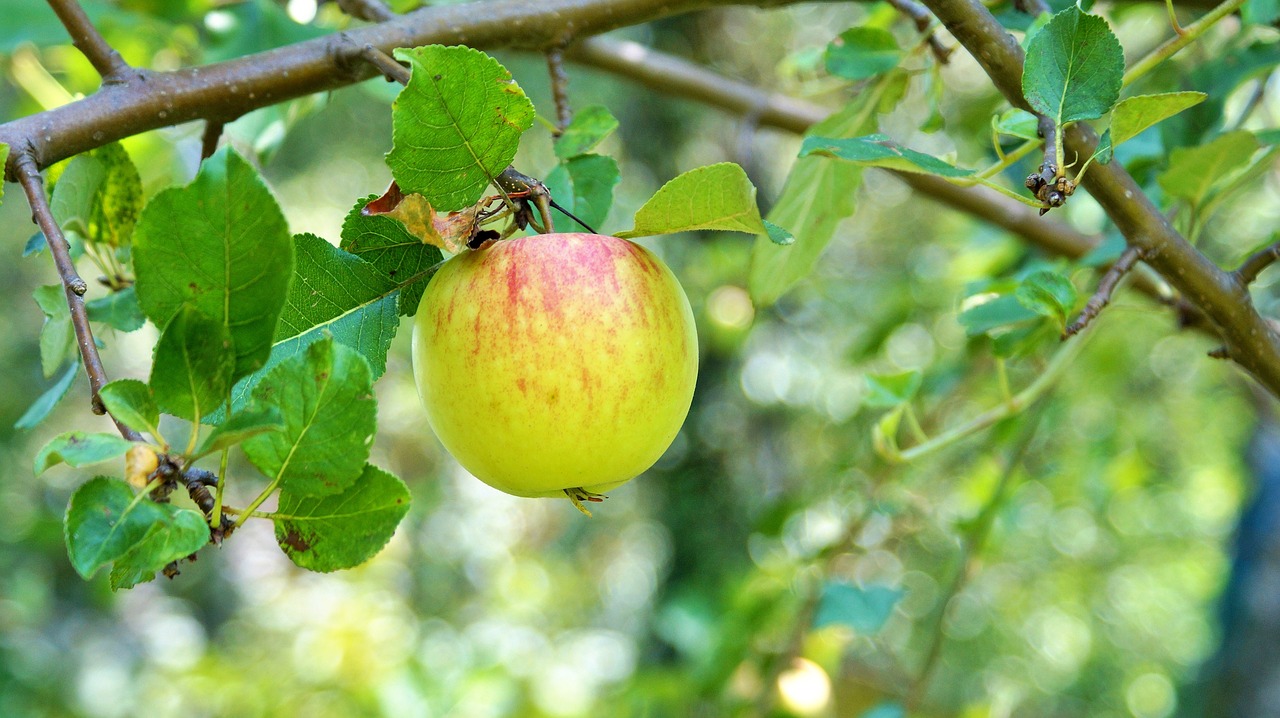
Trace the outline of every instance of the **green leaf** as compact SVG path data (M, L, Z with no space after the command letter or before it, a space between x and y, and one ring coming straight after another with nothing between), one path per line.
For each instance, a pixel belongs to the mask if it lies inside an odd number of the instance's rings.
M816 136L806 137L801 145L800 158L815 155L832 157L861 165L895 169L903 171L955 178L967 177L973 174L972 170L958 168L933 156L902 147L885 135L876 134L863 137L849 138L829 138Z
M864 635L871 635L878 632L892 614L894 608L905 593L901 590L879 585L863 587L851 583L831 581L824 586L813 620L813 629L831 625L845 625Z
M113 247L121 247L129 245L144 202L140 175L124 147L117 142L94 149L91 154L105 164L106 175L96 200L94 223L90 233L96 240L105 242Z
M232 340L225 326L192 307L184 306L165 328L156 346L153 366L149 383L157 404L162 411L196 423L220 408L225 401L232 384L235 358Z
M108 412L120 422L138 431L144 431L159 439L159 411L151 387L141 381L130 379L112 381L101 388L99 396Z
M1038 321L1029 325L1024 325L1004 331L992 337L992 353L996 356L1006 359L1026 355L1049 342L1061 342L1061 323L1055 329L1042 317L1037 316Z
M372 195L357 202L345 218L342 229L340 247L373 265L389 279L401 287L398 310L400 315L415 315L422 294L433 272L429 271L443 260L443 255L438 248L424 243L407 231L402 223L388 217L379 215L365 216L360 212L364 205L378 196Z
M128 287L103 297L89 301L85 304L88 316L93 321L100 322L124 332L132 332L142 327L146 318L142 312L134 287Z
M774 303L793 285L812 270L822 252L831 240L840 221L852 214L856 205L855 197L862 180L863 167L819 157L799 158L788 176L781 193L767 217L768 221L785 228L795 236L796 242L789 246L778 245L764 232L757 240L752 254L749 287L753 302L760 307ZM860 136L875 131L877 113L885 96L896 94L896 88L906 82L906 75L892 73L864 90L848 106L811 128L808 135L832 138Z
M615 234L623 239L698 230L736 231L757 234L765 233L755 198L756 190L741 167L733 163L719 163L688 171L667 182L634 214L635 229Z
M785 246L795 243L795 237L787 230L767 220L762 220L768 237L775 245Z
M171 561L191 553L208 541L208 528L198 513L168 504L159 504L141 495L135 495L128 485L117 479L97 477L83 485L72 495L65 518L64 533L71 564L81 576L88 580L100 567L138 551L125 562L134 570L147 565L149 571L158 570ZM153 537L157 532L163 537Z
M5 143L0 143L0 167L6 166L9 150L9 146ZM3 200L4 193L3 182L0 180L0 201Z
M101 242L113 247L123 247L129 244L143 204L142 184L137 170L123 146L117 142L106 145L72 158L62 171L53 188L51 206L55 218L63 229L74 232L90 242Z
M591 227L598 230L603 224L612 205L614 188L620 180L618 165L612 157L589 154L577 156L558 166L548 174L545 183L552 194L553 199ZM584 231L574 221L557 210L553 210L553 220L559 231Z
M905 412L909 407L905 404L900 404L879 418L873 428L872 432L873 444L877 453L889 460L896 460L900 457L900 453L897 440L898 430Z
M1119 103L1112 112L1110 127L1112 146L1117 146L1131 139L1150 127L1204 101L1208 97L1205 93L1188 91L1136 96L1127 98Z
M33 428L43 421L62 399L66 394L80 370L79 362L74 362L59 379L59 380L32 403L20 418L15 422L14 427L20 430L28 430Z
M1038 127L1038 119L1033 114L1021 109L1014 108L1004 111L998 118L993 116L992 123L993 128L1001 134L1028 140L1039 140Z
M277 320L282 309L293 267L293 243L278 205L256 171L234 151L225 147L203 162L199 174L189 186L162 191L146 207L135 231L133 253L135 265L137 298L146 316L163 329L185 304L192 306L222 325L231 337L235 355L234 379L260 369L268 358Z
M392 474L371 465L366 465L356 482L339 494L321 497L300 496L285 490L281 491L278 510L273 514L277 543L296 565L313 571L326 572L354 567L369 559L384 547L409 509L410 493L404 483Z
M376 378L384 372L387 351L399 325L398 294L401 283L419 281L415 275L408 274L400 277L398 283L361 258L333 246L323 239L310 233L296 236L296 270L274 339L272 358L291 356L323 335L329 334L338 342L357 350L368 360Z
M893 35L888 30L872 27L855 27L847 30L828 46L826 52L826 68L831 74L852 80L863 80L889 71L896 67L903 57L903 53Z
M37 232L29 237L24 247L22 255L24 258L36 254L40 253L47 249L47 243L43 233Z
M1068 314L1073 310L1078 298L1076 289L1066 277L1050 271L1037 271L1024 279L1015 292L1015 299L1026 308L1040 315L1057 319L1065 326Z
M873 408L892 408L909 402L919 390L922 382L922 374L918 371L912 370L894 374L869 375L865 377L869 392L863 403L867 406Z
M570 123L559 138L555 140L554 147L555 155L562 160L567 160L590 151L617 129L619 122L605 107L598 105L591 105L575 113Z
M958 321L965 329L967 336L972 337L989 333L995 330L1037 318L1039 315L1026 307L1012 294L1005 294L965 310L957 317Z
M403 292L412 290L419 293L408 313L415 312L422 287L438 269L439 262L425 263L441 254L433 246L430 253L416 252L410 247L375 249L365 253L391 264L397 257L406 261L406 268L388 270L374 266L355 255L336 248L314 235L297 235L296 272L269 359L261 370L241 380L233 389L233 408L240 409L267 373L282 362L302 352L316 340L327 336L361 353L368 360L374 381L385 372L387 352L399 327L400 315L405 307ZM416 247L427 247L414 239Z
M1083 13L1073 5L1059 13L1029 42L1022 81L1023 93L1034 110L1051 118L1060 126L1069 122L1101 117L1115 104L1119 96L1124 70L1123 49L1103 18Z
M410 64L412 77L393 104L393 147L386 160L402 192L421 194L438 211L454 211L478 202L491 179L506 169L514 157L522 133L532 125L535 108L502 65L482 52L467 47L432 45L418 48L395 50L395 58Z
M1241 18L1247 24L1265 26L1273 25L1280 17L1280 0L1247 0L1241 10Z
M122 556L115 560L110 571L109 584L113 591L130 588L138 584L154 579L156 571L161 570L169 563L195 553L210 541L210 530L204 518L198 511L175 508L167 504L155 504L161 507L166 519L154 524L150 532Z
M1168 168L1156 178L1159 184L1168 196L1186 200L1193 205L1200 205L1206 198L1210 190L1217 181L1246 165L1260 145L1254 135L1247 131L1239 130L1222 135L1205 145L1175 149L1171 154Z
M51 467L64 462L73 467L78 467L111 459L124 454L134 443L113 434L98 433L88 434L78 431L74 431L61 434L48 442L37 454L34 460L34 472L37 476Z
M108 169L106 163L87 153L73 157L64 168L53 187L50 202L50 208L58 224L62 229L75 232L82 237L92 240L94 236L89 228L93 225L96 200L107 177Z
M1113 158L1114 152L1110 128L1108 128L1101 135L1097 148L1094 155L1100 163L1104 165L1109 164Z
M283 489L300 496L329 495L342 492L358 478L367 459L376 427L376 408L369 365L362 355L328 338L311 343L305 353L298 354L274 367L253 391L254 411L263 411L270 407L279 407L284 421L284 430L252 436L241 445L245 454L264 474L278 481Z
M61 284L37 287L32 296L46 317L40 333L39 342L43 374L48 379L68 360L76 356L77 350L76 337L69 310L66 292Z
M241 443L250 438L267 432L284 430L284 424L280 410L276 407L266 407L259 409L242 411L234 414L228 419L215 427L195 452L195 457L205 456Z

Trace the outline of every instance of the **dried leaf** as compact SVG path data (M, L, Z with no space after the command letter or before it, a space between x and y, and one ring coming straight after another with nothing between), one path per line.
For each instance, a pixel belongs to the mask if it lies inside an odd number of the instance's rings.
M442 249L452 254L462 250L475 235L478 229L477 215L483 203L471 206L442 216L420 194L404 194L394 181L384 195L368 203L361 213L366 216L382 215L395 219L403 224L408 232L425 243Z

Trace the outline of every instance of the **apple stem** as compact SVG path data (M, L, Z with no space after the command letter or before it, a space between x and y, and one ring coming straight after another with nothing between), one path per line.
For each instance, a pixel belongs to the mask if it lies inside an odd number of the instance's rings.
M582 504L582 501L597 503L603 502L608 496L588 491L581 487L564 489L564 493L571 501L578 510L588 517L592 517L592 513Z

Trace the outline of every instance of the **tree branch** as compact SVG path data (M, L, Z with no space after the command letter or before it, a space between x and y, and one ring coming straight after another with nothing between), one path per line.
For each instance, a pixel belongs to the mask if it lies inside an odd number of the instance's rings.
M365 45L359 55L376 67L389 79L403 85L407 85L411 75L411 71L399 63L390 55L371 45Z
M933 19L926 8L914 0L889 0L889 4L893 6L899 13L911 20L919 32L926 33L926 41L938 64L948 64L950 55L954 49L944 45L932 29Z
M18 153L19 179L32 210L34 220L44 235L63 284L80 353L91 387L91 402L93 413L101 415L106 413L98 392L107 382L104 370L92 333L83 299L87 286L77 272L70 256L68 244L53 215L46 197L44 183L34 159L28 154ZM134 441L142 440L140 433L112 418L123 437Z
M1253 283L1262 271L1280 259L1280 242L1277 242L1249 256L1234 273L1238 281L1246 286Z
M648 48L635 42L591 38L569 47L565 55L573 61L626 77L643 85L667 94L691 98L739 114L758 112L758 124L801 133L831 113L825 108L780 94L763 91L753 85L728 78L689 62Z
M115 49L110 46L96 29L83 9L76 0L47 0L49 4L71 36L76 47L89 61L106 83L124 82L132 69Z
M30 152L40 169L71 156L146 131L202 119L227 119L298 97L350 85L374 75L373 69L358 56L366 44L384 51L433 43L462 44L479 48L507 47L543 51L574 39L690 11L728 5L785 6L800 0L611 0L495 0L491 2L428 7L379 23L212 65L130 77L121 83L105 85L93 95L57 108L0 125L0 141L13 148L5 177L17 179L16 155Z
M1178 234L1119 162L1093 165L1085 178L1084 185L1124 235L1128 243L1143 252L1144 261L1207 315L1220 332L1230 356L1272 392L1280 397L1280 338L1253 306L1246 287L1233 276L1219 268ZM1020 45L977 0L923 0L932 11L975 58L1014 107L1031 110L1020 90L1024 55ZM1066 127L1063 145L1076 156L1092 157L1099 141L1094 130L1081 122Z
M201 151L201 160L210 158L217 150L219 142L224 130L225 125L224 121L216 119L208 119L206 123L204 131L202 134Z
M359 19L372 22L383 22L397 17L396 13L389 8L382 0L337 0L338 7L345 13Z
M1079 333L1108 305L1116 288L1124 277L1133 267L1140 258L1140 251L1135 247L1129 246L1107 272L1099 283L1097 289L1088 301L1076 321L1065 328L1063 336L1064 339Z
M572 111L569 103L568 92L568 77L563 68L563 48L549 48L545 54L550 80L550 85L556 112L556 128L555 137L559 137L572 120Z

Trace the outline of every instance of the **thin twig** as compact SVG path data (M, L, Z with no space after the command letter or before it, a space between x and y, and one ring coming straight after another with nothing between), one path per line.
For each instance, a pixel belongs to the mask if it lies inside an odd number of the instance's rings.
M206 121L205 129L202 136L202 143L201 156L202 160L211 157L217 150L218 144L224 129L224 122L220 120L211 119Z
M1280 259L1280 242L1277 242L1251 255L1235 270L1234 275L1239 282L1246 286L1253 283L1262 271Z
M1082 347L1082 342L1076 342L1060 348L1038 377L1021 391L996 406L973 417L967 421L940 433L926 441L884 456L888 461L908 463L915 461L929 454L947 447L995 425L999 422L1017 415L1033 405L1055 387Z
M914 0L889 0L890 4L903 15L912 20L919 32L926 33L926 40L935 58L939 64L948 64L950 56L954 49L944 45L938 37L936 32L932 29L933 19L926 8Z
M1115 290L1121 281L1141 257L1141 250L1133 246L1128 246L1099 282L1097 289L1088 301L1075 322L1065 328L1063 335L1064 340L1081 332L1109 303Z
M568 95L568 77L563 68L563 48L556 47L547 50L545 54L550 80L550 86L556 111L556 130L554 136L559 137L572 120L572 111L570 107Z
M1122 81L1122 87L1126 87L1196 40L1206 31L1218 22L1236 11L1243 6L1246 0L1226 0L1192 24L1187 26L1164 43L1154 49L1127 70Z
M119 53L107 43L76 0L47 0L49 4L71 36L76 47L89 61L106 83L122 82L131 68Z
M337 0L338 7L346 14L359 19L372 22L383 22L395 18L397 14L380 0Z
M45 237L64 288L79 349L91 387L91 404L94 414L102 415L106 412L98 393L107 381L89 322L83 298L88 286L77 272L70 256L68 244L52 213L45 191L44 181L39 172L36 161L29 153L21 152L18 158L19 178L33 213L33 218ZM142 435L112 417L122 435L131 441L142 441Z
M411 76L411 72L392 57L371 44L367 44L361 49L360 56L378 68L387 78L407 86Z
M1025 185L1043 205L1038 213L1042 216L1053 208L1062 206L1075 189L1075 185L1066 177L1061 156L1062 150L1055 121L1047 116L1037 114L1037 132L1044 140L1044 158L1036 173L1026 176Z

